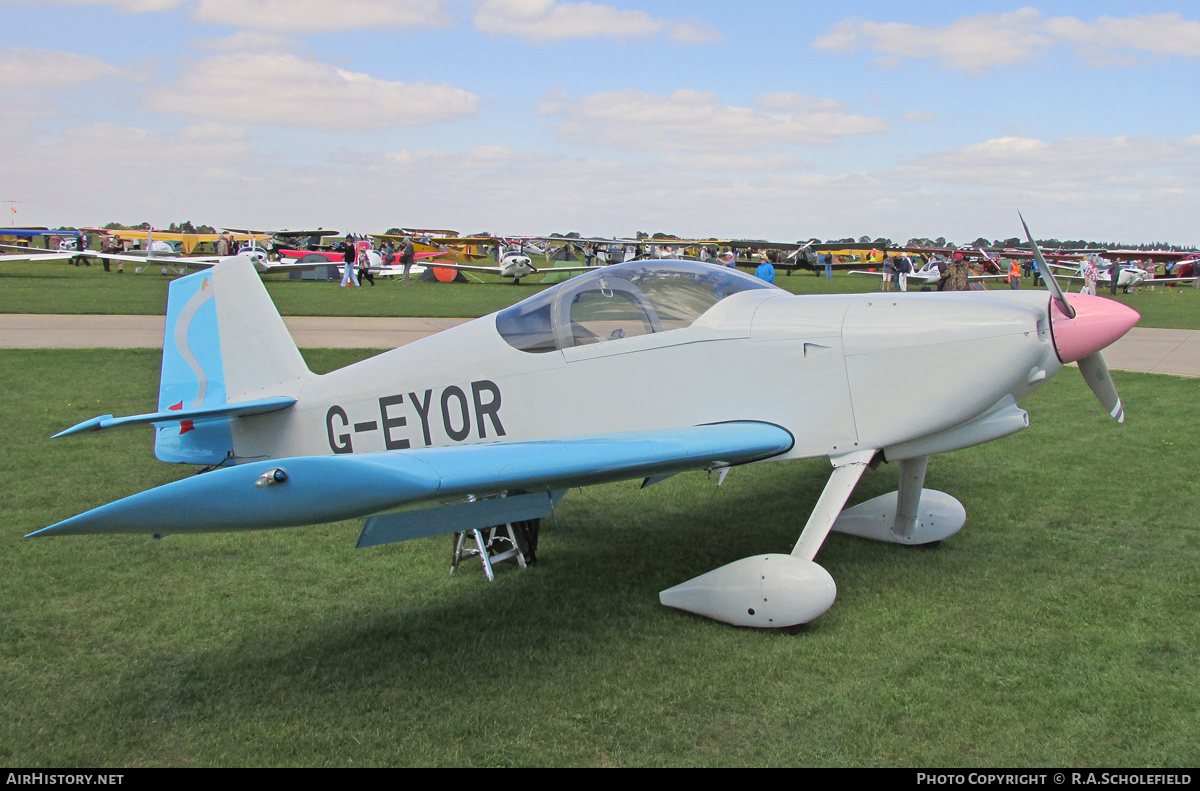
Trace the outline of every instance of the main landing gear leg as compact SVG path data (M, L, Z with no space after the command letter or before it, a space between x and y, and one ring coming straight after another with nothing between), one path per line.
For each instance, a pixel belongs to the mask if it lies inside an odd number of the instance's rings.
M660 593L660 603L735 625L768 628L787 628L808 622L822 614L832 605L836 595L836 586L831 576L813 560L857 483L874 455L874 451L863 451L833 460L835 468L790 555L774 553L745 558L726 565Z
M943 492L922 488L928 465L928 455L902 460L900 480L897 492L885 494L846 510L838 517L832 530L874 540L911 545L936 543L958 531L965 524L966 511L957 499Z

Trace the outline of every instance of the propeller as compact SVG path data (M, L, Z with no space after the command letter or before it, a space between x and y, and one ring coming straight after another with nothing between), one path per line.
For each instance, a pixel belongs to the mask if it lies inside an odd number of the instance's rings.
M1068 301L1046 263L1022 216L1021 221L1039 266L1039 270L1051 293L1054 307L1050 312L1051 329L1056 352L1063 363L1077 362L1081 373L1090 388L1107 412L1120 423L1124 421L1123 405L1112 380L1101 350L1123 336L1140 318L1139 314L1121 303L1095 296L1074 295L1074 305Z
M1102 405L1118 423L1124 423L1124 416L1123 405L1111 378L1105 361L1101 353L1097 351L1092 354L1082 358L1078 362L1079 369L1085 380Z
M1018 212L1019 217L1030 243L1038 264L1039 272L1045 282L1060 310L1069 318L1075 318L1075 310L1067 301L1061 288L1054 277L1041 252L1039 247L1034 240L1022 215Z

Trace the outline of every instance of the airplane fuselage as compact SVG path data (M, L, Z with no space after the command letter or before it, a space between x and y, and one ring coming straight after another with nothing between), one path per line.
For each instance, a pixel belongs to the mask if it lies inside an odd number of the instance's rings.
M948 429L989 410L1007 395L1018 401L1060 367L1049 332L1046 294L1032 292L808 296L793 296L776 289L760 289L728 296L689 326L537 353L514 348L498 331L496 313L305 383L292 410L235 421L235 453L239 460L354 453L502 441L539 440L580 434L579 414L587 413L588 433L615 433L750 420L781 425L797 439L787 458L843 455L862 448L886 448ZM897 409L899 404L921 404L922 409Z

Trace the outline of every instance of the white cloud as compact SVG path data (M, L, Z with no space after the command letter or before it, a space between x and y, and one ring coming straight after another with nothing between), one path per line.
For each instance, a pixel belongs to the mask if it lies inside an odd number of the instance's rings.
M905 59L934 59L943 67L977 75L995 67L1015 65L1038 57L1061 43L1092 63L1136 62L1135 54L1200 56L1200 22L1185 20L1179 13L1143 15L1118 18L1103 16L1091 23L1072 17L1047 18L1034 8L1025 7L1013 12L965 17L940 27L846 19L813 42L813 48L848 53L866 50L878 53L886 64L894 65Z
M300 47L294 39L285 36L249 31L239 31L235 34L218 38L193 40L190 45L199 49L216 52L282 53L294 52Z
M1174 141L1128 137L1106 138L1068 138L1054 142L1018 137L1003 137L964 147L913 158L896 171L897 178L907 180L977 187L1017 187L1030 192L1081 192L1114 188L1149 187L1160 188L1188 183L1193 188L1200 186L1195 169L1200 163L1200 156L1190 138Z
M1051 44L1050 38L1037 31L1043 17L1034 8L1023 8L1017 11L999 15L989 14L962 18L948 25L936 28L900 23L879 23L858 19L848 19L838 23L831 31L813 42L813 48L850 53L865 49L879 53L889 63L904 58L935 58L945 67L976 73L992 67L1017 63L1039 54Z
M754 108L724 105L714 93L684 89L662 97L632 90L600 92L579 100L570 100L560 91L550 91L537 109L540 115L563 119L554 131L564 141L592 146L634 150L682 151L724 154L754 151L773 145L829 145L847 135L886 132L890 127L881 119L850 114L840 103L794 94L772 94L759 97Z
M722 39L720 32L704 24L653 17L642 11L618 9L612 6L587 2L566 3L555 0L484 0L478 6L474 15L474 24L479 30L492 35L512 35L537 44L570 39L603 37L638 38L665 36L682 43L693 44L708 43Z
M77 5L107 5L122 11L138 13L147 12L157 12L171 10L180 6L185 0L38 0L42 4ZM28 2L28 0L0 0L0 3L19 3Z
M58 88L70 85L96 81L121 74L120 69L97 58L67 53L21 48L0 50L0 88L10 87L15 88L44 89Z
M151 91L146 102L152 109L219 120L333 131L369 131L450 121L477 115L481 100L474 94L447 84L407 83L382 80L287 54L271 53L234 53L190 62L175 84Z
M274 33L309 33L409 26L441 27L450 24L450 19L442 10L443 0L300 0L200 0L191 14L196 21L228 25L236 28Z
M1067 43L1081 56L1094 62L1111 62L1125 53L1136 52L1158 55L1200 56L1200 22L1185 20L1178 12L1117 18L1103 16L1093 23L1086 23L1072 17L1059 17L1046 20L1045 29L1055 40Z
M722 155L670 155L665 165L560 157L496 146L480 146L464 150L340 150L323 165L300 166L260 150L235 125L203 124L170 134L96 124L71 131L59 139L24 142L24 156L0 159L0 181L21 201L26 222L38 224L94 224L114 220L165 224L178 220L262 227L317 225L366 232L402 224L514 233L580 232L594 235L629 234L638 231L793 240L804 238L945 236L956 241L1019 235L1016 208L1022 209L1038 235L1116 241L1194 241L1194 217L1200 209L1199 137L1167 142L1148 139L1071 139L1054 142L1006 137L912 160L899 168L867 172L764 171L748 175L718 170ZM69 191L46 173L71 173Z
M808 166L803 160L793 155L779 153L771 155L705 154L696 155L688 154L670 154L664 157L663 162L666 167L677 170L685 171L708 172L717 171L745 173L793 171Z
M675 22L669 28L668 37L675 41L686 44L708 44L723 41L725 36L718 30L710 26L701 23L683 22Z

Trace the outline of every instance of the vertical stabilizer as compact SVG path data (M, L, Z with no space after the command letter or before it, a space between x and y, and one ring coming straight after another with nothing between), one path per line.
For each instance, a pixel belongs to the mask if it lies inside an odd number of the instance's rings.
M169 289L158 407L160 411L214 407L272 396L295 396L311 374L251 262L242 256L224 260L211 269L172 281ZM204 420L184 420L156 425L155 454L162 461L220 465L233 450L230 416Z

